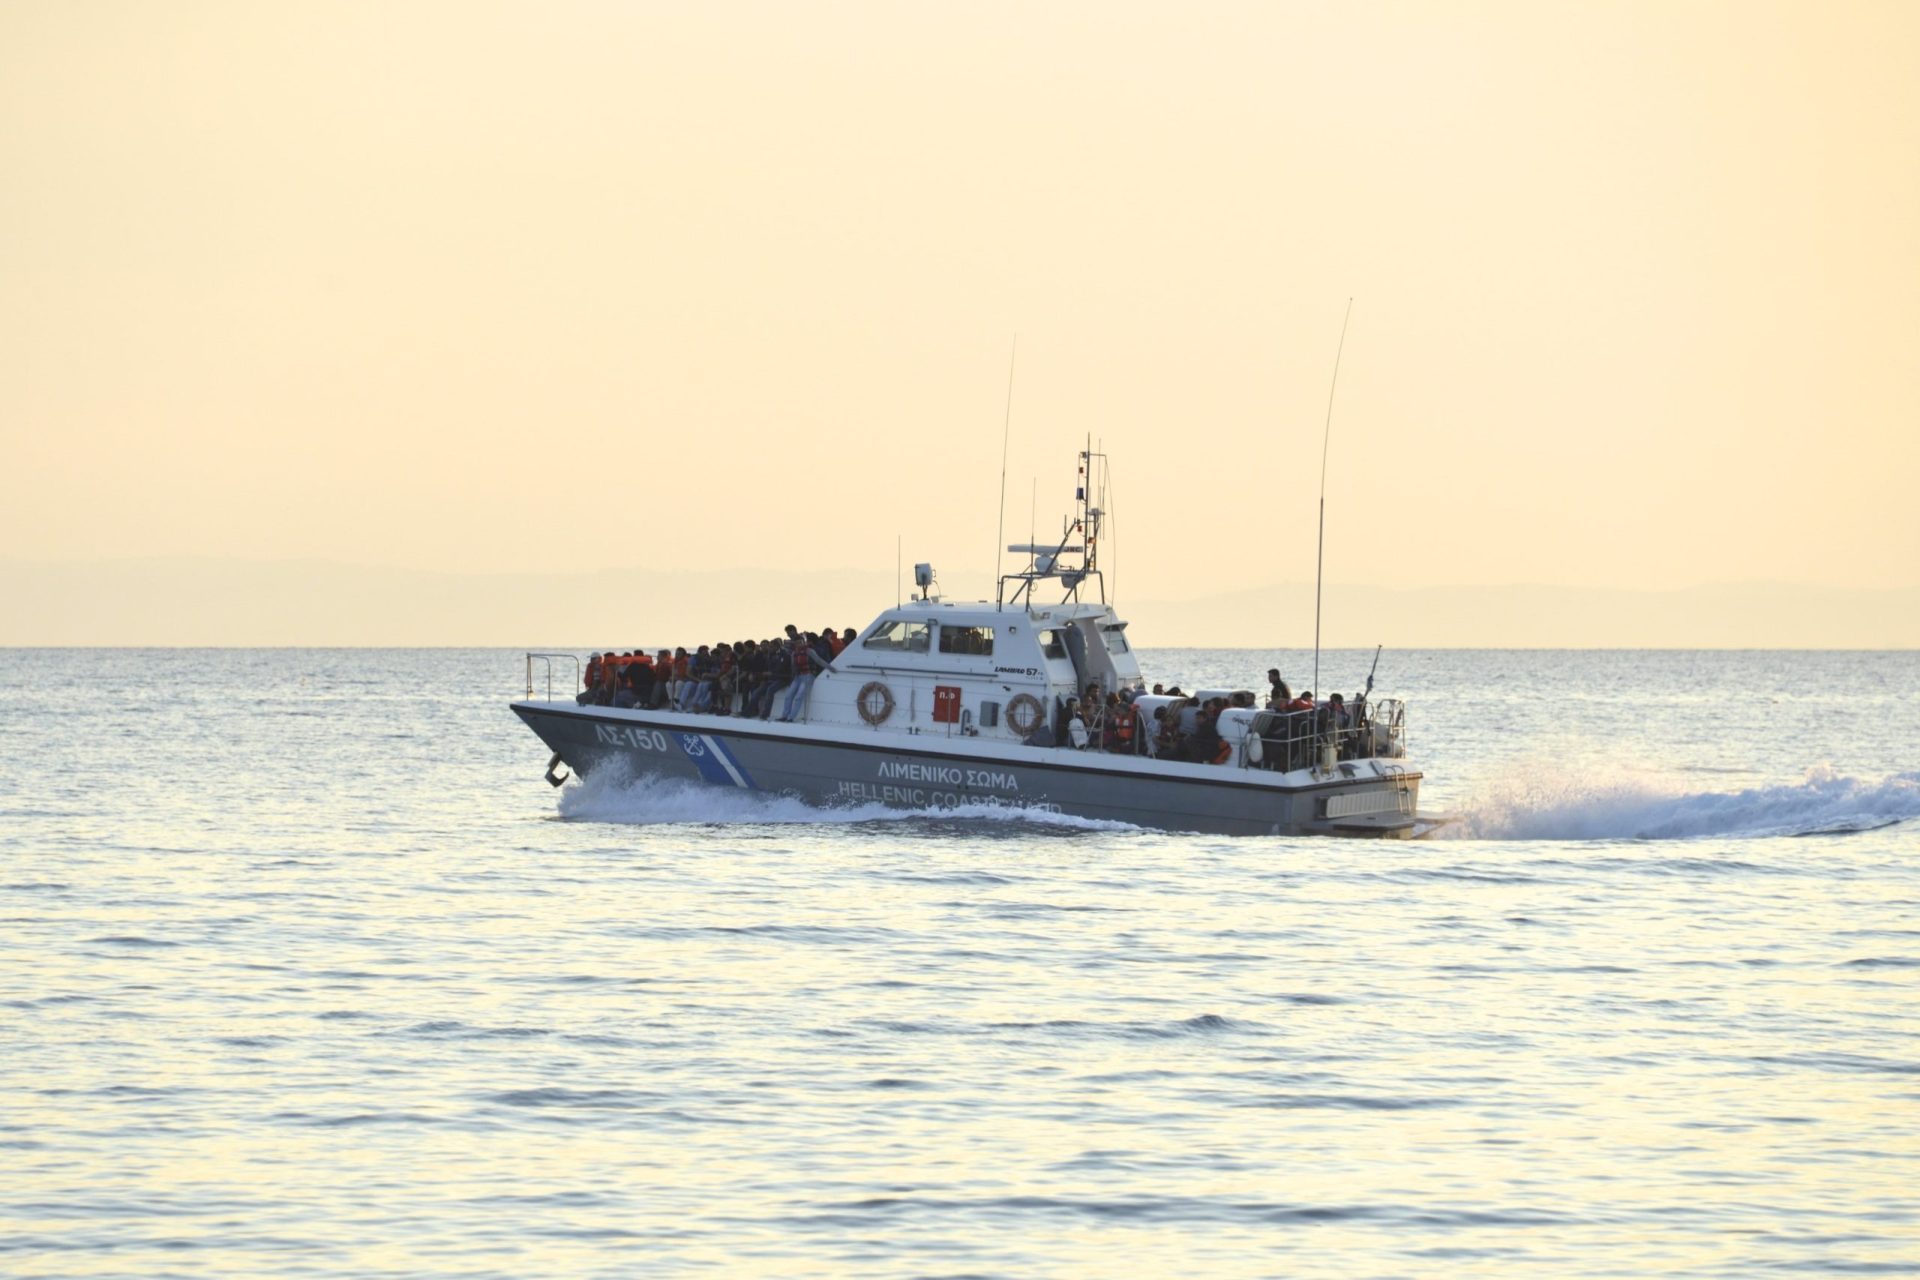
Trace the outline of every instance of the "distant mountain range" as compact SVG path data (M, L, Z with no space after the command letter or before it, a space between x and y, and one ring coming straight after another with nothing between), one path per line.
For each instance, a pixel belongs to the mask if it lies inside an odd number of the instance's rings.
M773 635L788 621L805 628L862 626L896 597L892 575L850 570L462 574L305 561L257 562L202 559L153 559L77 563L0 562L0 645L310 646L527 646L631 648ZM1480 647L1920 648L1920 587L1867 590L1756 583L1702 586L1670 591L1631 591L1548 586L1439 586L1407 590L1329 583L1325 593L1325 646ZM1186 599L1119 599L1136 642L1145 646L1300 647L1312 643L1313 585L1273 584Z

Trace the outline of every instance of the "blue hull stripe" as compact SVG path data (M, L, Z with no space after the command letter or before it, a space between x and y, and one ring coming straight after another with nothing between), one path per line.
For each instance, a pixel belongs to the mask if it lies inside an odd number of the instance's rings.
M710 784L747 789L756 789L751 779L722 740L713 735L681 732L676 737L684 753L695 765L704 780Z

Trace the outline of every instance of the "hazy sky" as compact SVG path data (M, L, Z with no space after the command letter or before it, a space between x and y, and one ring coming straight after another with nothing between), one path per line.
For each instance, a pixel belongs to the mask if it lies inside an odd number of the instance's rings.
M1010 342L1019 333L1007 533L1024 541L1035 475L1043 526L1066 506L1078 439L1090 431L1115 455L1117 568L1139 593L1160 598L1311 575L1319 443L1342 307L1356 298L1334 415L1327 576L1394 588L1444 582L1666 587L1756 579L1862 587L1920 585L1920 3L1293 4L109 4L23 0L0 7L0 557L29 560L167 555L316 558L416 568L892 568L897 531L955 595L988 590Z

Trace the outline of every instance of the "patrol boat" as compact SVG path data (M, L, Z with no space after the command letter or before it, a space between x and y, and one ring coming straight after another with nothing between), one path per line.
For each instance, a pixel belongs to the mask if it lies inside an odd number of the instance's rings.
M909 602L884 612L821 671L794 722L596 705L553 693L555 664L574 655L527 654L527 698L511 707L552 750L547 780L562 785L561 764L584 776L614 768L635 781L678 780L791 797L825 807L881 806L934 811L981 805L1070 814L1151 828L1240 836L1316 834L1413 839L1437 826L1416 810L1421 773L1407 762L1404 706L1394 698L1280 711L1231 706L1218 714L1219 760L1206 764L1155 753L1167 719L1191 733L1207 701L1233 691L1202 690L1192 697L1148 696L1124 621L1109 604L1098 564L1106 458L1090 449L1081 453L1076 508L1058 544L1009 546L1029 558L1023 571L1001 576L993 602L956 602L939 597L930 565L916 565L916 592ZM1132 752L1103 750L1071 709L1090 686L1130 698ZM546 671L546 697L534 699L536 662ZM1062 597L1051 604L1035 599L1042 589Z

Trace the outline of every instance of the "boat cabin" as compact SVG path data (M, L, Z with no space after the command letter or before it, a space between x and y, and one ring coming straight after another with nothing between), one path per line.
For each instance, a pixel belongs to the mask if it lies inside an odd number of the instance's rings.
M1042 725L1051 727L1059 701L1083 693L1089 684L1098 684L1103 693L1142 687L1141 672L1125 636L1126 625L1107 604L1074 601L1048 606L997 605L992 602L952 602L935 598L918 600L883 613L823 671L812 690L804 717L809 723L864 727L883 732L970 735L1021 741Z

